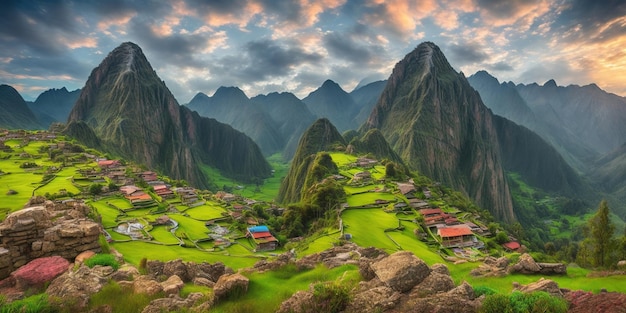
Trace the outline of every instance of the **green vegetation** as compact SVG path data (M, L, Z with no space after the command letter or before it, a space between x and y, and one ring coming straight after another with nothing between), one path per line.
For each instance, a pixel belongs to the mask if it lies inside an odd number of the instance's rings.
M85 265L86 265L91 268L97 265L106 266L111 266L114 270L118 269L120 265L119 264L115 258L115 256L110 254L96 254L90 258L85 261Z
M151 300L163 297L162 293L153 296L149 296L146 294L137 294L120 286L117 282L112 280L97 293L91 296L89 303L89 310L96 310L101 307L106 306L110 307L113 313L139 312L150 303Z
M34 295L22 299L7 303L3 295L0 295L0 313L51 313L60 311L55 306L50 303L48 297L44 292L40 294Z
M563 313L567 312L568 306L567 301L561 298L554 297L545 292L538 292L528 293L514 292L508 296L501 294L494 294L488 295L483 302L480 312L485 313Z

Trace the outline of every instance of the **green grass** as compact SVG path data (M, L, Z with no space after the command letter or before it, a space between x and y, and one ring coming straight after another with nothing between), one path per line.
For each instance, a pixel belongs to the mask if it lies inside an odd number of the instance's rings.
M384 235L384 230L390 228L394 228L398 226L398 221L393 214L386 213L381 209L351 209L343 212L342 217L345 228L344 232L349 233L353 236L352 240L359 245L365 247L374 246L382 249L390 253L399 251L395 244Z
M365 192L378 189L379 190L381 190L385 188L385 184L371 184L373 185L359 186L351 186L347 185L343 187L346 194L352 194Z
M312 270L298 272L294 266L287 266L276 271L269 272L262 274L256 273L248 274L250 281L247 293L235 301L230 301L219 304L212 309L212 312L247 312L256 313L277 311L281 303L297 291L307 289L311 283L327 281L340 281L344 282L348 281L353 283L359 280L358 268L353 265L346 265L330 269L320 265Z
M178 244L179 242L175 237L170 231L166 229L168 227L164 226L156 226L150 231L150 235L154 238L154 241L160 242L164 244Z
M351 206L362 206L370 204L374 204L377 199L387 200L388 201L393 201L397 198L392 194L389 193L375 192L360 193L362 194L352 195L347 197L347 203Z
M179 214L170 214L169 217L179 223L179 227L176 231L177 237L186 236L187 239L194 240L202 239L208 237L208 228L206 227L204 222L195 220L189 217L184 216Z
M88 204L95 208L102 218L102 223L105 228L113 227L117 225L116 218L121 212L113 208L112 208L105 204L105 201L102 200L94 202L88 202Z
M222 217L222 213L226 212L226 210L220 206L214 205L210 205L206 204L204 205L188 209L184 212L191 217L196 219L205 220L213 219Z
M162 294L158 294L154 296L149 296L145 294L137 294L120 286L117 282L111 280L108 284L103 287L99 292L91 296L89 300L89 308L93 310L102 306L109 306L112 310L113 313L140 312L143 308L149 304L151 300L162 297Z
M308 244L304 250L298 252L299 254L304 255L308 255L321 252L328 249L332 248L339 240L339 233L333 234L319 237Z
M200 263L205 262L211 263L222 262L226 265L236 270L242 268L251 267L260 259L253 257L249 257L253 255L248 252L248 256L239 256L229 255L228 250L214 253L201 251L194 248L182 248L178 246L165 246L137 241L130 241L132 242L112 243L112 246L118 251L123 254L126 261L138 267L141 258L145 257L149 260L157 260L166 261L178 259Z
M355 156L343 153L336 152L332 152L328 154L330 154L331 158L335 164L339 167L346 166L357 161L357 157Z

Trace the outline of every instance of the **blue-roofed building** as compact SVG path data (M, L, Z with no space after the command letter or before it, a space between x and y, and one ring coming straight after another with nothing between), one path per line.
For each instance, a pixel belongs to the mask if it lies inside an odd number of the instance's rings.
M246 236L252 239L256 245L256 251L271 251L276 249L278 245L278 241L271 233L268 227L264 225L260 225L258 226L248 227Z

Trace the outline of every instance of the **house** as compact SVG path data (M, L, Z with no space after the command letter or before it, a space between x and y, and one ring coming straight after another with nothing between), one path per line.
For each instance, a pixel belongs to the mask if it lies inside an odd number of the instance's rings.
M430 199L432 196L431 191L426 187L423 188L423 193L426 199Z
M98 160L97 162L98 166L102 169L111 169L119 167L121 164L119 160L109 160L103 159L105 160Z
M139 175L145 182L156 181L158 178L156 173L151 171L147 171L139 174Z
M253 239L256 245L256 251L271 251L276 249L278 245L278 241L270 232L268 227L264 225L260 225L258 226L248 227L246 236Z
M378 163L378 161L376 160L363 157L357 159L356 166L366 168L370 168L374 166L374 165Z
M413 183L397 183L397 186L401 194L405 196L409 196L416 192L416 189Z
M447 248L460 247L466 247L473 246L478 243L478 242L473 232L471 231L470 227L464 224L459 225L437 228L437 235L440 237L442 246Z
M519 251L517 250L521 248L521 246L518 242L513 241L502 244L502 246L506 249L504 250L511 251Z
M356 181L363 180L367 180L371 179L371 173L368 171L361 171L363 172L359 172L355 174L354 173L353 180Z
M163 184L159 184L161 185L154 185L153 187L154 191L156 194L164 199L172 198L174 195L174 193L170 190L168 186Z
M412 199L408 199L409 203L409 204L412 208L419 209L424 208L429 206L429 205L426 201L416 198L410 198Z

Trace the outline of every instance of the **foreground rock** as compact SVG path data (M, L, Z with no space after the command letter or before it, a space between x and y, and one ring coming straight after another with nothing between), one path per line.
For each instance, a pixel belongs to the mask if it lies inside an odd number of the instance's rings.
M214 292L215 301L220 301L228 299L234 299L239 297L247 293L249 282L248 278L238 273L234 274L224 275L219 278L215 285L213 290Z
M537 263L529 254L525 253L520 256L518 261L515 265L511 266L509 270L510 273L533 274L556 275L563 275L567 274L566 267L564 264L558 263Z
M39 257L58 256L70 260L86 250L100 251L98 240L100 232L100 225L92 221L86 217L90 209L82 203L57 203L38 197L31 199L30 207L9 214L0 225L0 279L4 279L12 272L29 262Z
M556 282L548 279L540 278L539 280L533 283L526 285L520 285L516 283L513 284L514 289L526 293L530 293L538 291L543 291L548 293L553 296L558 297L563 297L563 293Z
M92 270L84 265L75 270L71 270L66 272L51 282L46 292L50 297L55 298L64 303L72 303L75 310L82 310L86 308L91 296L102 289L102 287L108 283L110 277L113 272L112 268L108 266L95 266Z
M595 294L591 292L581 291L573 291L565 294L565 299L571 304L567 313L586 313L590 312L601 313L626 313L626 294L613 292L602 292Z
M374 259L362 258L358 259L359 269L364 279L359 285L351 289L347 302L341 307L333 307L340 311L355 313L377 312L477 312L481 304L480 300L475 297L473 289L469 284L465 283L455 287L454 283L446 266L442 264L437 264L429 268L425 263L410 252L398 252L388 256L380 255ZM311 285L308 291L300 291L282 303L278 312L292 312L297 313L314 312L325 309L324 303L338 303L345 298L329 299L321 298L315 291L315 285ZM340 295L341 291L335 294Z

